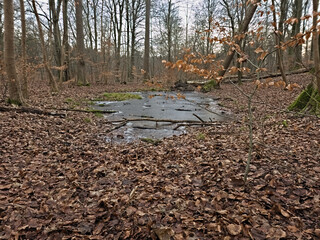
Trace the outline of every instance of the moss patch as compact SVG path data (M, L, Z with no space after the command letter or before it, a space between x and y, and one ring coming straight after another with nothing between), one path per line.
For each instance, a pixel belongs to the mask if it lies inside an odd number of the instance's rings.
M218 88L219 86L216 80L211 80L205 84L202 88L202 91L205 92L209 92L213 90L214 89Z
M295 101L288 107L288 110L293 111L302 112L306 112L317 115L320 115L320 95L318 91L310 84L306 89L302 91Z
M147 138L140 138L141 141L144 142L154 145L157 145L161 143L162 141L157 139Z
M106 101L122 101L132 99L142 99L142 98L139 94L125 93L104 93L103 96L103 100Z
M23 105L21 104L23 103L17 100L11 99L10 98L7 100L8 104L10 104L19 106Z

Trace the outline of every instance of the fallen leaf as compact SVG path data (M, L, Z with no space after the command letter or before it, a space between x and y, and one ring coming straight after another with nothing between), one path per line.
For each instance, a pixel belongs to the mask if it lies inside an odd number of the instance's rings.
M284 231L280 228L276 227L278 228L274 227L276 228L271 228L268 232L267 238L278 240L283 239L281 238L286 238L287 235L285 231Z
M228 232L232 235L235 236L240 234L242 230L242 229L241 225L231 224L230 223L227 227Z
M170 240L173 235L174 237L174 230L173 232L172 228L168 227L159 227L161 228L156 228L152 230L156 233L157 237L158 235L159 240Z

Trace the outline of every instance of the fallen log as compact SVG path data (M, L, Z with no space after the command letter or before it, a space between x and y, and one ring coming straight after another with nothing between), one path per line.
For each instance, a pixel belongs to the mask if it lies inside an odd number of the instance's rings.
M118 111L114 110L98 110L92 109L88 110L82 109L75 109L59 108L46 108L49 110L66 111L76 112L93 113L115 113Z
M201 123L200 121L192 120L181 120L163 119L145 118L136 118L128 119L124 118L124 119L109 121L107 122L110 123L116 123L131 122L144 121L161 122L179 123ZM203 122L206 123L211 123L209 122Z
M75 112L94 113L102 113L100 114L109 113L114 113L118 111L112 110L93 110L75 109L55 108L46 108L46 110L37 109L35 108L25 107L21 107L17 108L0 106L0 112L5 112L14 111L18 113L23 113L21 112L36 114L44 115L49 116L53 116L66 117L66 113L58 113L53 111L70 111Z
M53 116L66 117L66 114L64 113L60 113L45 111L40 109L30 108L23 107L19 108L13 108L0 106L0 111L3 112L8 112L13 111L19 113L28 113L44 115L49 116Z
M302 68L304 69L299 69L294 71L288 72L286 74L287 76L290 75L305 73L309 72L312 69L310 68ZM202 80L198 81L187 81L188 84L195 86L202 86L209 82L210 80L203 81L205 80ZM268 74L260 76L260 79L273 78L282 76L281 75L281 73L272 73ZM253 75L243 75L242 79L241 80L242 82L255 80L256 76L256 74L251 74ZM233 82L237 82L238 80L238 76L236 75L231 75L227 76L227 74L223 79L222 81L226 79L230 79ZM230 82L229 80L228 82Z

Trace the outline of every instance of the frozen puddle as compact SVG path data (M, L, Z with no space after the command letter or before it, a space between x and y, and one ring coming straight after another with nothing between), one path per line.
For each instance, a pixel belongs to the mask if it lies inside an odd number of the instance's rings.
M107 136L107 141L112 142L131 142L143 138L160 139L165 137L169 137L173 135L180 135L186 132L185 128L181 126L177 128L177 124L181 124L184 121L200 121L199 118L202 120L207 122L222 121L226 119L226 114L224 111L220 110L216 102L212 99L199 92L188 92L184 93L170 92L144 92L140 93L134 93L141 95L142 99L133 99L119 102L103 101L96 102L95 109L102 110L115 110L115 113L105 115L106 119L110 121L118 121L126 119L134 119L134 121L129 121L126 125L112 131ZM181 121L181 123L164 122L164 120ZM143 121L146 119L161 120L159 121ZM117 126L119 123L114 123L115 129ZM142 121L136 121L140 119Z

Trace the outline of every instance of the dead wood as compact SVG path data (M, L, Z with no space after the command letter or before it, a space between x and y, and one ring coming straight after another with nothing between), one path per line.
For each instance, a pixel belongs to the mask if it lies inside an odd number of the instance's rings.
M116 123L131 122L144 121L161 122L179 123L201 123L200 121L190 120L179 120L163 119L145 118L134 118L130 119L124 119L118 120L108 121L108 123ZM206 123L211 123L209 122L203 122Z
M19 113L28 113L44 115L49 116L53 116L66 117L66 114L64 113L59 113L46 111L40 110L42 109L28 108L24 107L20 108L13 108L0 106L0 111L3 112L8 112L13 111Z
M52 110L65 111L77 112L92 113L114 113L118 111L112 110L96 110L92 109L88 110L82 109L76 109L60 108L48 108L48 110Z
M75 112L94 113L102 113L100 114L109 113L113 113L117 111L111 110L92 110L76 109L56 108L47 108L48 111L46 111L39 109L23 107L19 108L7 107L0 106L0 111L3 112L7 112L14 111L18 113L24 113L22 112L28 113L44 115L49 116L53 116L66 117L66 115L65 113L61 113L53 112L51 111L70 111Z
M285 74L286 76L291 75L306 73L310 71L312 69L308 68L303 68L294 71L288 72ZM272 73L260 76L260 79L273 78L281 76L281 75L280 71L279 73ZM200 86L204 85L210 81L206 81L200 80L202 81L187 81L188 84L196 86ZM251 81L252 81L257 78L255 74L251 74L253 75L243 75L242 82ZM236 75L231 75L223 77L231 80L231 81L235 83L238 82L238 76Z

